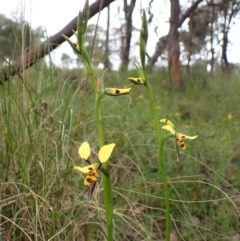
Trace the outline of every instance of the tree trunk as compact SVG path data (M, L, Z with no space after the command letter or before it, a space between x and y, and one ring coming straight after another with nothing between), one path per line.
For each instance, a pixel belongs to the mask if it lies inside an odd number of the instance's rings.
M190 66L192 54L192 50L193 44L192 40L193 34L193 19L190 15L189 27L189 31L188 46L187 62L187 72L190 73L190 68L191 68Z
M168 39L169 35L164 35L166 36L161 37L157 43L156 46L154 54L148 59L147 68L149 70L151 70L153 66L157 61L159 57L160 56L162 55L164 51L167 47L168 43Z
M166 35L160 38L156 45L155 51L153 55L148 60L147 67L150 71L154 65L157 61L167 47L169 42L169 37L170 31L169 29L169 33ZM183 23L197 7L203 0L196 0L196 1L192 3L192 4L181 16L178 20L178 28L181 27L181 26ZM179 5L179 1L172 1L171 2L175 3Z
M127 71L129 63L129 58L130 48L132 33L132 14L135 6L136 0L131 0L131 1L130 5L127 4L127 0L124 0L124 5L125 23L125 29L124 34L122 37L121 59L121 65L120 69L123 71Z
M104 67L105 69L109 69L110 68L109 53L109 36L110 20L110 6L108 6L107 12L108 10L107 19L107 26L106 33L105 48L105 52Z
M212 74L214 70L215 58L214 43L214 27L215 11L215 7L213 3L211 15L210 36L210 42L211 46L210 53L211 51L210 67L210 71Z
M178 26L179 16L179 0L170 0L171 2L171 13L170 24L169 39L168 44L169 42L168 53L168 62L169 72L170 76L175 84L180 87L183 85L183 80L181 70L181 66L179 58L180 57L179 38Z
M227 18L227 14L225 10L224 13L224 17L223 32L222 30L223 34L223 41L222 48L221 65L222 71L227 73L229 70L229 63L227 57L227 51L228 39L228 35Z

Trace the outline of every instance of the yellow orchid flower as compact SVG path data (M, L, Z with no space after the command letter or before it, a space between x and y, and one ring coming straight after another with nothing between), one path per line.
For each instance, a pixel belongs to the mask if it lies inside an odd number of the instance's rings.
M91 151L90 146L88 142L83 142L78 151L80 157L89 163L91 165L89 165L85 167L74 166L74 170L75 170L82 173L87 174L87 176L84 181L84 185L90 186L89 185L96 182L98 177L98 171L103 163L107 162L110 157L115 146L115 144L113 143L106 145L102 146L99 151L98 155L99 163L95 163L91 164L90 159L89 161Z
M129 77L127 78L133 83L137 85L144 85L145 84L145 80L143 78L139 78Z
M105 94L113 96L125 95L130 94L131 88L120 89L116 88L105 88Z
M182 149L186 149L186 145L183 140L186 139L194 140L195 139L199 136L198 135L194 136L188 136L175 131L175 128L173 124L170 120L166 119L162 119L159 121L165 124L167 125L162 126L162 128L169 131L174 136L176 141L178 144Z

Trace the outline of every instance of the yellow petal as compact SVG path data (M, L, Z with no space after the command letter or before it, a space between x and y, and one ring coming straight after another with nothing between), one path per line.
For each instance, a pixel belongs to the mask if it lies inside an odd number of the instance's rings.
M75 170L82 173L88 173L92 171L96 171L98 169L99 165L99 163L94 163L90 165L85 167L74 166L74 170Z
M85 141L86 142L83 142L78 151L79 154L82 159L87 160L89 159L91 150L90 147L89 143Z
M167 125L169 125L174 128L175 128L173 124L170 120L166 119L162 119L158 121L161 122Z
M139 78L129 77L128 79L135 84L140 85L144 85L145 84L145 80L143 78Z
M173 134L175 136L176 133L172 126L168 125L166 125L162 127L163 129L167 130Z
M110 144L102 146L98 154L98 157L101 163L105 163L109 158L110 157L114 147L115 147L115 144L113 143Z
M182 140L183 139L188 139L193 140L197 138L198 136L199 135L193 136L189 136L179 133L175 132L177 133L175 134L177 138Z
M105 94L113 96L117 96L122 95L130 94L131 88L122 89L114 88L105 88Z

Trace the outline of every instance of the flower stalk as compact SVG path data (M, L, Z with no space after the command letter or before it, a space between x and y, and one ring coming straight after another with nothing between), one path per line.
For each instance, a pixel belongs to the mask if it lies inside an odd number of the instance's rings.
M100 170L104 173L103 178L104 194L104 198L106 215L107 235L107 239L108 241L112 241L113 239L113 207L114 203L113 202L113 198L112 185L110 175L108 163L103 163L101 168ZM131 88L122 89L116 88L104 88L104 77L105 71L99 81L98 79L97 92L95 104L95 113L96 121L98 129L99 142L99 146L102 146L104 144L104 140L102 127L101 112L101 105L100 107L102 97L105 95L115 96L126 95L130 93L131 89Z
M90 58L86 48L84 44L84 38L86 30L90 11L89 6L89 2L90 1L86 0L85 5L83 10L79 12L77 24L77 35L76 33L78 44L73 43L70 39L65 36L65 38L76 53L81 57L85 67L86 67L94 92L95 96L95 115L98 132L99 147L102 148L104 147L104 138L102 125L101 112L100 103L101 105L101 100L105 92L103 84L103 75L97 86L95 80L92 66ZM84 184L88 185L92 184L92 188L88 190L90 190L90 198L92 194L98 177L98 168L103 174L104 201L106 215L107 241L113 241L113 200L112 187L108 165L108 163L99 161L101 162L96 170L88 170L88 167L80 168L74 167L75 170L80 171L85 171L87 174Z
M155 106L155 100L150 83L149 83L146 71L145 63L146 51L146 47L148 36L148 31L146 15L145 11L143 11L142 20L142 26L140 36L140 55L141 65L142 69L137 68L140 77L136 78L130 77L129 80L135 84L141 84L145 85L150 102L151 107L155 125L157 135L158 147L158 154L159 168L161 172L163 182L164 190L165 203L166 215L166 241L170 241L170 231L171 227L170 216L170 207L169 194L167 174L166 171L164 158L164 154L163 150L165 138L164 137L164 132L160 129L158 116L157 113Z
M107 163L104 163L101 168L104 174L103 177L104 197L105 208L106 216L107 239L108 241L112 241L113 239L113 200L112 187L110 175L109 168ZM98 79L98 86L95 104L95 113L96 121L98 129L99 144L100 148L104 143L104 139L102 127L101 110L101 100L105 93L104 84L103 79L104 75L104 73L99 81Z
M155 106L155 101L151 86L148 81L145 70L143 71L145 78L145 84L150 102L154 119L155 126L157 134L158 144L158 154L159 168L161 172L164 189L164 195L166 214L166 241L170 241L170 232L171 226L170 213L170 209L169 192L167 175L165 166L164 155L164 151L163 149L165 140L164 136L164 132L160 129L159 122L156 109Z

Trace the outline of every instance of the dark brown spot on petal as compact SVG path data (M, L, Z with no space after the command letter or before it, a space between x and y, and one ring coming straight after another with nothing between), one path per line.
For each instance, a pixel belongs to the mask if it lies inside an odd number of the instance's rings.
M183 135L182 138L183 139L187 138Z
M184 149L186 145L185 144L182 140L179 140L178 143L180 147Z
M115 94L120 94L120 90L116 89L115 92Z
M97 180L95 179L93 179L89 177L86 179L88 183L93 183Z
M142 81L140 79L136 79L138 80L136 81L140 83Z
M98 175L99 174L95 171L91 171L88 173L88 176L92 177L91 176L97 177Z

